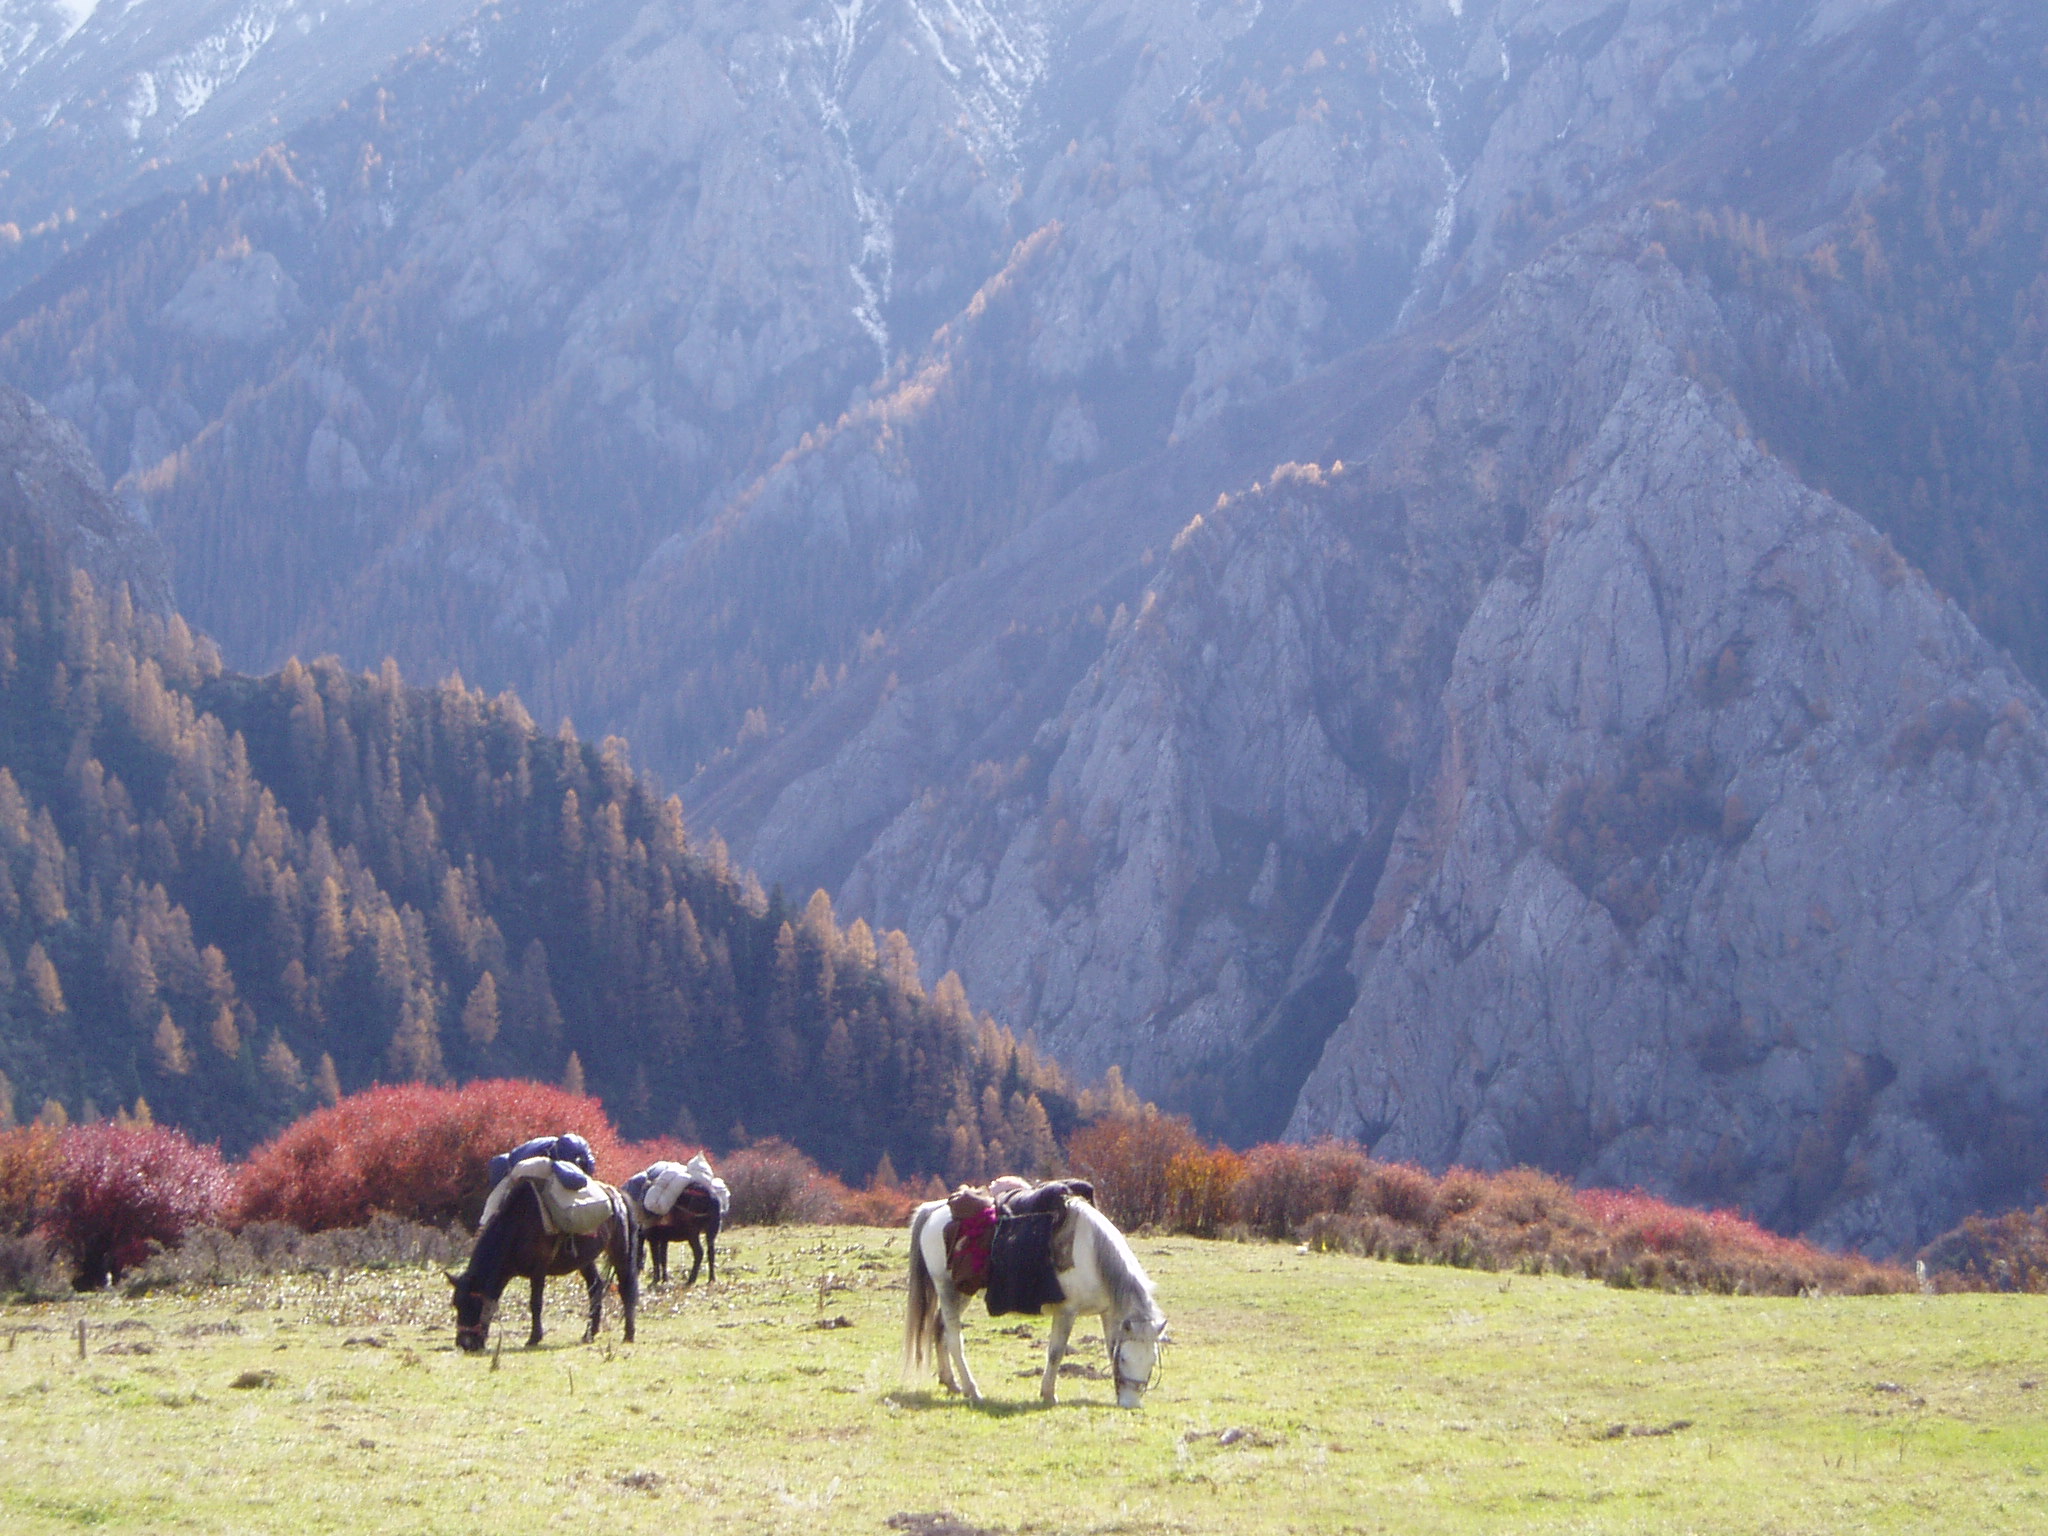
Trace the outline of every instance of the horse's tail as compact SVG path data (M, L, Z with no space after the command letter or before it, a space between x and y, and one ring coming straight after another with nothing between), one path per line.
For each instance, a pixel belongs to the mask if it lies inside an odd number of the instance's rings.
M927 1204L919 1207L912 1215L909 1228L910 1248L903 1368L906 1378L921 1381L931 1369L934 1338L940 1320L936 1288L925 1262L922 1245L924 1229L939 1206Z
M602 1259L620 1288L622 1300L636 1300L641 1267L640 1262L642 1232L632 1202L617 1188L607 1188L613 1216L605 1228L605 1251Z

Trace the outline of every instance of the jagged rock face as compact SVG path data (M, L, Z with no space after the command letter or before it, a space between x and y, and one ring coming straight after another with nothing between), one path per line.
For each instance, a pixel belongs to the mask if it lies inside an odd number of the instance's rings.
M10 546L59 570L82 569L106 592L125 582L137 607L167 615L171 607L166 555L151 529L128 508L109 495L103 477L78 431L17 391L0 384L0 520Z
M1150 471L1181 474L1182 535L1129 484L1121 490L1129 548L1080 539L1093 504L1086 489L911 617L884 690L819 710L750 768L712 782L707 809L758 831L745 847L773 873L828 876L850 858L842 902L908 928L928 966L957 966L973 991L1085 1069L1120 1062L1141 1086L1242 1135L1270 1132L1317 1056L1289 1133L1347 1133L1434 1163L1532 1160L1601 1182L1644 1183L1882 1249L1925 1238L1971 1204L2023 1197L2038 1169L2038 1083L1995 1067L2035 1055L2025 1020L2043 983L2022 889L2041 818L2034 688L1865 523L1755 443L1744 401L1792 391L1822 400L1842 384L1830 335L1813 314L1760 312L1755 294L1679 272L1644 226L1591 234L1503 289L1440 383L1412 379L1408 419L1375 429L1346 362L1288 399L1342 395L1337 422L1248 428L1275 459L1316 457L1322 471L1247 472L1200 430ZM1057 559L1064 536L1084 574L1018 600L1006 576ZM1911 79L1954 65L1932 28ZM956 643L977 602L990 614L979 648ZM1267 483L1212 510L1215 487ZM1836 183L1825 144L1807 186Z
M1511 285L1493 341L1453 366L1436 412L1474 454L1502 362L1524 352L1552 359L1562 391L1591 407L1568 474L1531 508L1528 537L1487 585L1464 625L1442 698L1441 745L1396 835L1377 906L1351 956L1360 994L1300 1096L1290 1133L1359 1135L1388 1156L1489 1167L1540 1161L1609 1185L1652 1184L1743 1205L1827 1237L1889 1249L1924 1240L2009 1173L1996 1142L2037 1119L2043 1087L2035 1004L2048 980L2048 930L2037 901L2048 810L2040 695L1859 517L1800 484L1680 362L1734 352L1711 298L1652 257L1590 241Z
M26 282L124 208L255 155L376 78L410 48L444 32L477 7L476 0L155 0L145 4L90 0L14 0L0 16L0 184L15 239L0 242L0 290Z
M1637 174L1646 146L1698 120L1718 48L1762 78L1786 67L1768 4L1635 6L1624 21L1559 3L1215 6L1022 0L941 10L914 3L617 6L512 0L456 21L451 10L158 0L134 9L59 7L83 26L19 32L0 110L17 122L62 98L68 134L187 177L264 105L289 133L280 149L159 213L140 207L16 299L0 355L12 378L83 428L110 477L128 474L150 499L178 561L181 599L242 666L325 650L521 686L585 722L629 727L651 759L680 780L714 761L758 708L779 732L880 632L1083 481L1122 469L1490 277L1544 231ZM689 553L704 543L787 544L789 457L950 354L937 328L974 329L977 296L1008 280L1018 323L986 332L955 366L1003 376L1002 400L933 411L921 456L880 448L795 483L798 537L857 546L870 503L886 529L878 571L787 653L732 659L733 639L686 618L730 602L731 567ZM189 55L214 61L179 126L129 141L114 98ZM742 597L764 633L815 623L818 604L760 583ZM97 207L127 206L141 191L108 169ZM10 141L31 158L72 141L54 129ZM259 601L224 551L268 565ZM404 34L417 46L380 73L377 50Z

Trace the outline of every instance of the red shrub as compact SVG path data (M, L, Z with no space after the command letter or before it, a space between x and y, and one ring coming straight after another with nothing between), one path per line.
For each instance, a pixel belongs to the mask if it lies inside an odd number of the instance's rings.
M1393 1222L1416 1227L1427 1226L1437 1207L1438 1181L1424 1169L1408 1163L1373 1163L1368 1170L1356 1204L1362 1212L1380 1215Z
M1285 1236L1314 1215L1347 1211L1366 1184L1371 1162L1362 1148L1353 1143L1323 1141L1308 1146L1273 1142L1253 1148L1245 1157L1245 1172L1237 1192L1238 1217L1254 1230L1273 1237Z
M618 1138L599 1101L549 1085L517 1080L486 1080L451 1088L414 1084L371 1088L308 1115L253 1152L243 1170L240 1221L281 1220L307 1231L362 1226L378 1211L421 1222L474 1221L481 1211L489 1158L533 1136L574 1131L590 1140L601 1169L619 1169Z
M1712 1252L1740 1253L1783 1260L1801 1261L1816 1252L1807 1245L1769 1232L1736 1213L1724 1210L1705 1211L1673 1205L1639 1191L1587 1190L1576 1193L1579 1206L1601 1227L1651 1252L1702 1255Z
M1467 1168L1453 1167L1447 1171L1438 1182L1430 1219L1432 1227L1477 1210L1485 1200L1488 1192L1488 1176Z
M70 1258L78 1288L98 1287L147 1256L152 1242L173 1246L190 1227L220 1221L233 1205L235 1179L216 1147L200 1145L170 1127L99 1124L69 1129L62 1136L56 1172L55 1200L44 1227Z
M1176 1158L1206 1151L1186 1117L1164 1115L1147 1103L1139 1113L1106 1116L1074 1132L1069 1147L1069 1162L1074 1171L1095 1183L1098 1204L1109 1218L1123 1228L1165 1224L1170 1218L1169 1169Z
M55 1195L61 1134L51 1127L37 1125L0 1131L0 1234L20 1236L29 1232L47 1218Z
M840 1220L847 1193L844 1186L790 1144L779 1140L765 1140L727 1155L719 1172L731 1188L732 1198L726 1221L733 1225L827 1224Z

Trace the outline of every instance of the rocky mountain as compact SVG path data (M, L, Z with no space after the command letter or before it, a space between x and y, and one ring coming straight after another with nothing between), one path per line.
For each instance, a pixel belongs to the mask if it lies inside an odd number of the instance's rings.
M9 0L0 9L0 221L0 289L13 290L80 245L111 218L260 154L282 136L323 115L415 48L442 37L478 5L472 0L110 0Z
M2048 528L2039 517L2048 19L2022 0L1250 0L1201 8L1133 0L524 6L508 0L427 43L199 192L136 207L5 302L0 367L74 422L172 550L179 599L247 667L326 650L517 687L545 711L616 730L763 874L909 934L922 958L1082 1072L1120 1063L1137 1086L1229 1135L1356 1133L1392 1156L1546 1166L1726 1202L1844 1241L1897 1247L2038 1179L2042 1088L2025 1019L2043 991L2025 869L2044 803L2034 767L2048 656Z

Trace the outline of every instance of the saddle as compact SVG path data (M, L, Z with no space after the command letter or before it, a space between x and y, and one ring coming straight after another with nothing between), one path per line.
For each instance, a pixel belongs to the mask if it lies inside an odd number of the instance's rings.
M962 1186L947 1201L953 1220L946 1233L947 1263L955 1288L965 1296L985 1290L991 1316L1012 1312L1035 1313L1065 1300L1056 1272L1071 1267L1073 1232L1070 1201L1077 1198L1093 1203L1094 1187L1086 1180L1058 1180L1034 1187L1021 1179L1006 1176L986 1188Z

